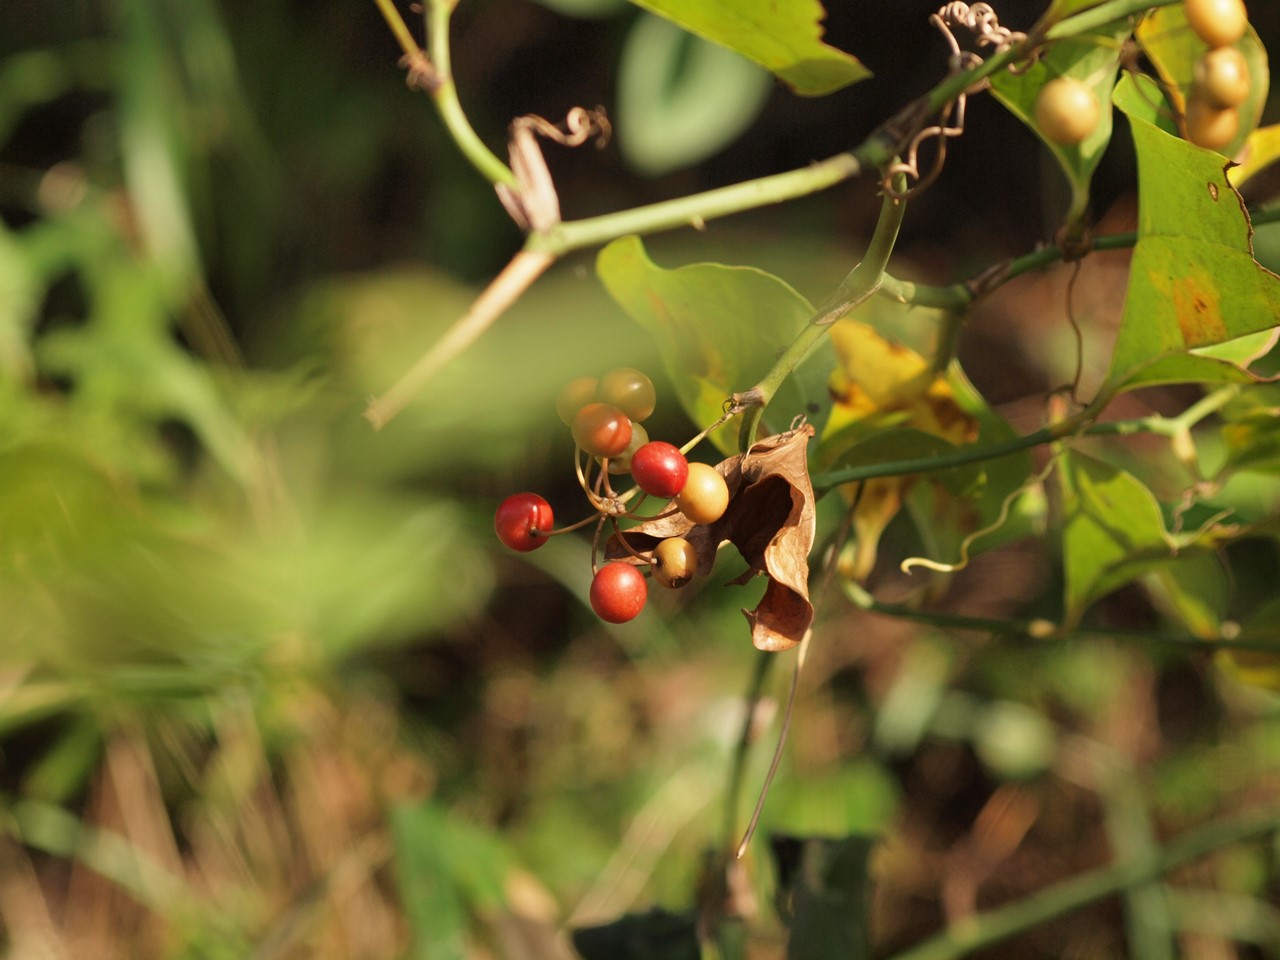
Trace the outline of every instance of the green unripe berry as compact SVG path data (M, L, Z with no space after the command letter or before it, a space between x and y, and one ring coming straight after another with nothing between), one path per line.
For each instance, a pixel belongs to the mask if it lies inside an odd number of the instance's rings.
M600 401L619 408L633 421L643 421L651 415L656 405L656 394L654 386L649 377L642 372L633 368L621 367L608 372L600 380L595 397Z
M631 427L632 432L630 441L625 449L615 457L608 459L608 473L613 474L624 474L630 472L634 455L638 450L650 441L645 428L640 424L632 422Z
M555 405L557 414L566 425L572 426L574 418L581 408L595 400L599 378L588 376L581 376L568 381L558 394Z

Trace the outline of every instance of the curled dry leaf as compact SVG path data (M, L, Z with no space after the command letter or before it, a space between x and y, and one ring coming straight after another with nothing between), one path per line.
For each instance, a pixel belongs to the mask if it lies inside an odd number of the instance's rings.
M494 187L504 207L522 230L540 232L551 228L560 222L559 198L537 139L538 134L564 146L577 147L594 137L597 147L602 147L610 137L611 127L602 107L590 110L575 106L559 126L537 115L520 116L511 123L509 131L509 149L510 165L517 182L516 189L500 183Z
M743 612L751 625L753 645L764 651L784 651L799 643L814 618L808 594L808 559L815 537L815 506L808 470L807 445L815 430L808 425L761 440L747 452L724 460L715 467L724 477L731 496L724 516L710 525L696 526L681 514L645 522L610 539L606 547L607 557L645 563L658 543L667 537L681 536L690 541L698 555L698 575L709 574L718 548L727 541L737 547L749 568L732 582L741 585L762 574L770 579L765 594L755 609ZM619 541L619 536L624 536L635 557Z

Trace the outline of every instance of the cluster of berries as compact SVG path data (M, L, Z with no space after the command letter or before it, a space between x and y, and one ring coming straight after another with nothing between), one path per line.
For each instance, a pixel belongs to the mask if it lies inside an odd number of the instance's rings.
M1239 108L1250 95L1250 77L1245 57L1237 46L1247 30L1248 16L1242 0L1183 0L1183 10L1190 28L1209 48L1195 63L1193 84L1187 103L1185 122L1186 137L1192 144L1219 151L1236 139L1240 129ZM1077 145L1091 135L1099 122L1101 109L1093 90L1083 82L1070 76L1061 76L1050 81L1041 88L1034 105L1036 123L1050 141L1065 146Z
M664 587L677 588L690 581L697 569L698 558L693 546L683 537L671 537L657 544L650 557L633 554L631 559L596 563L601 531L608 522L617 532L619 520L654 519L635 510L649 496L671 501L659 517L680 512L693 524L709 524L719 519L728 507L729 491L723 476L709 464L687 461L685 453L706 434L701 434L681 449L667 442L650 440L642 422L651 415L657 402L653 383L643 372L630 368L618 368L601 377L578 377L566 384L555 401L560 419L570 427L576 447L575 463L578 480L594 512L584 520L556 530L551 505L540 495L527 492L511 495L500 504L495 515L495 533L506 546L523 553L539 548L552 535L568 532L593 522L597 525L592 561L593 577L589 598L593 610L605 621L622 624L638 615L647 600L647 582L639 565L648 566L654 580ZM636 487L622 493L614 492L611 477L630 473ZM618 538L624 549L630 550L624 537Z
M1195 63L1194 82L1187 102L1186 119L1187 138L1197 145L1216 150L1224 148L1236 138L1240 129L1239 108L1250 94L1250 77L1245 57L1236 45L1244 36L1249 22L1243 0L1184 0L1184 10L1189 26L1209 48Z

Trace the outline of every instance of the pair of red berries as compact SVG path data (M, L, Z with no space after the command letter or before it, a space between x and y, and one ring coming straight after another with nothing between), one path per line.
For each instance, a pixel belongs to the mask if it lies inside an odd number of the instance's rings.
M630 473L640 491L670 501L694 523L709 523L721 517L728 504L728 489L722 476L707 463L689 463L681 449L663 441L650 441L639 421L646 419L655 408L655 391L649 377L631 368L619 368L600 378L578 377L563 388L555 404L560 418L571 427L576 446L600 469L593 482L579 464L578 477L597 515L556 532L551 505L535 493L516 493L502 502L495 515L495 531L504 545L524 553L538 548L554 533L566 532L598 518L597 539L605 521L637 517L625 505L628 496L613 493L608 474ZM634 563L614 559L594 570L589 599L594 612L607 622L624 623L639 614L647 599L647 581ZM656 581L667 587L682 587L697 571L697 555L689 542L677 537L660 542L648 563Z

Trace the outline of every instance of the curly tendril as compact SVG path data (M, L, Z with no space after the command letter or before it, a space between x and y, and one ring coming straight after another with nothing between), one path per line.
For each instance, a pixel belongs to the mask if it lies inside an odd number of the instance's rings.
M967 95L987 88L990 81L983 79L941 109L936 123L922 127L912 135L901 152L904 158L886 167L882 185L887 194L898 199L906 199L930 186L940 174L946 160L946 140L963 135ZM952 29L964 28L972 37L977 48L991 48L994 53L1001 53L1026 39L1026 34L1001 26L993 8L987 3L969 4L956 0L945 4L930 18L930 22L941 31L951 49L948 65L949 74L953 75L974 68L984 61L976 51L963 50ZM921 145L936 138L936 151L931 168L923 175L920 170L918 156ZM894 182L900 173L909 185L906 189L895 187Z
M994 9L985 2L970 4L956 1L945 4L936 14L931 16L931 21L944 30L951 42L955 53L960 53L950 27L963 27L973 35L975 44L979 47L993 47L995 52L1003 52L1013 45L1026 39L1025 33L1014 31L1000 25Z

